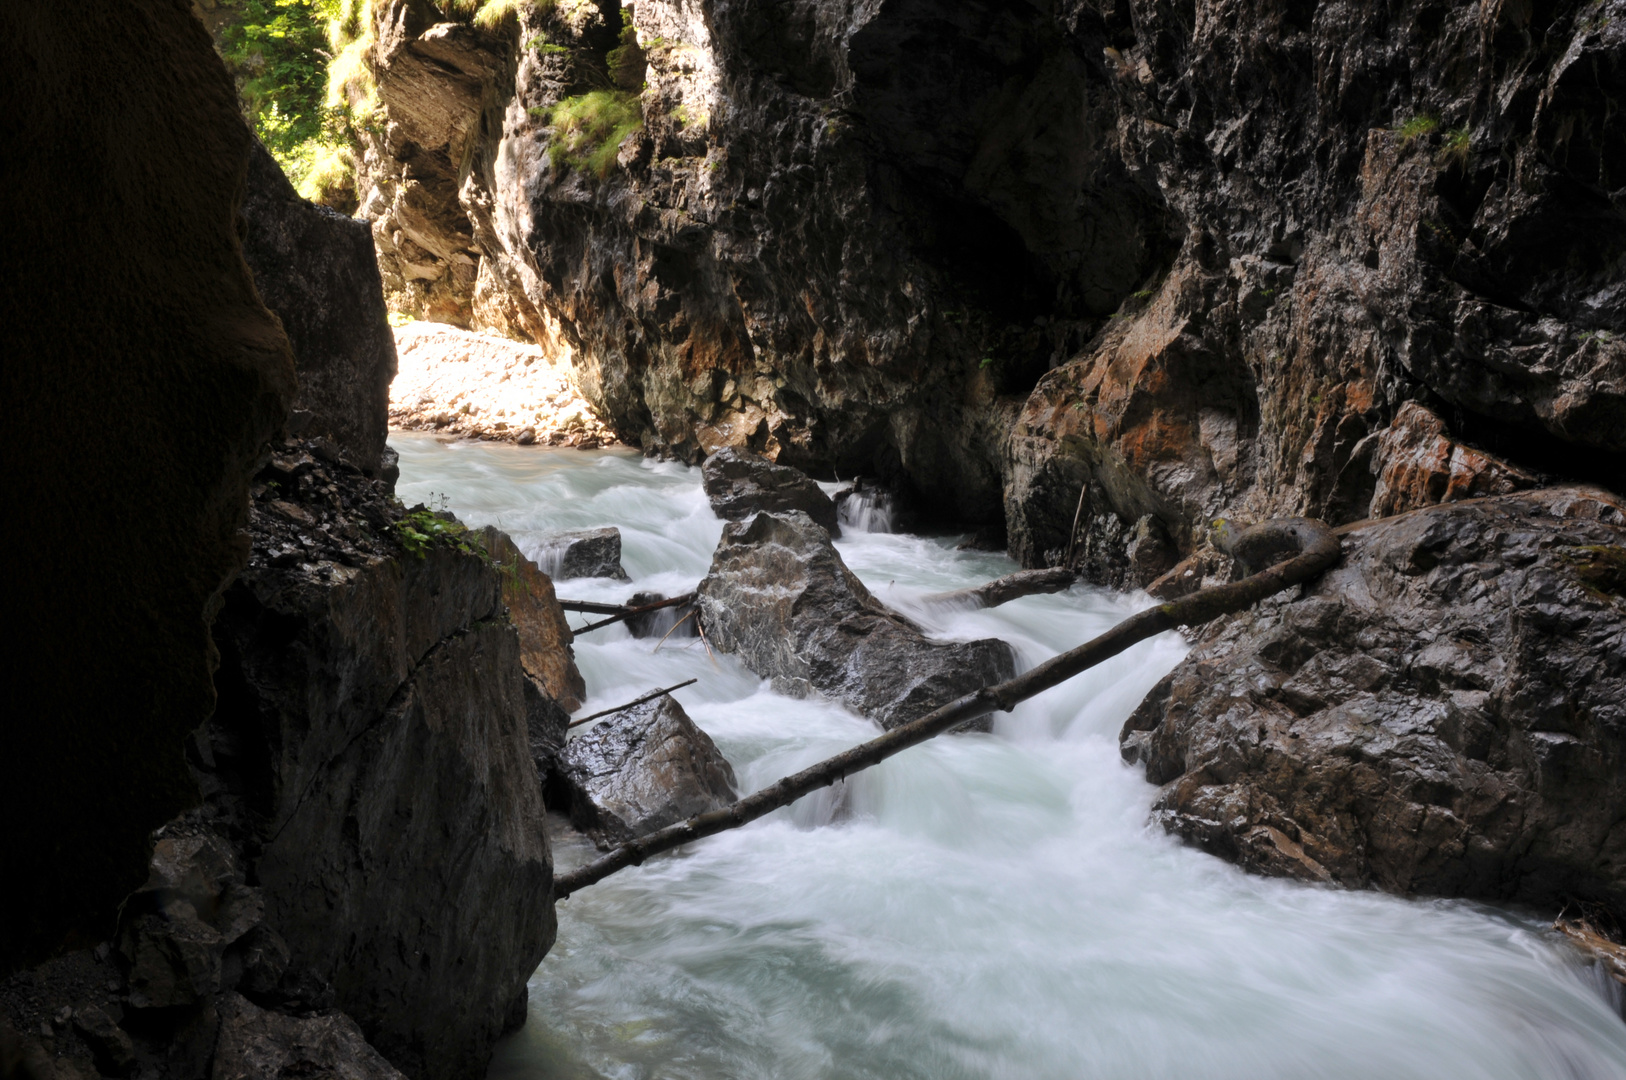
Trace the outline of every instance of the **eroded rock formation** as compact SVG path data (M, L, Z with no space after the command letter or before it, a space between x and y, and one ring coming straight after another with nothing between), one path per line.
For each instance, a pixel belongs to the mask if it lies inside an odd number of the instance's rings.
M1202 632L1197 648L1153 690L1124 726L1124 757L1145 762L1148 780L1164 786L1155 805L1156 820L1207 849L1258 871L1397 891L1517 900L1553 906L1577 899L1626 909L1626 503L1597 489L1558 488L1429 508L1347 532L1344 561L1294 598L1221 620Z

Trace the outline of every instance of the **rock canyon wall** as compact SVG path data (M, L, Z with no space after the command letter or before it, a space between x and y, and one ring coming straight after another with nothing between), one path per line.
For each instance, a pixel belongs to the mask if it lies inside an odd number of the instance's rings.
M915 494L932 517L1008 523L1011 552L1029 566L1071 561L1102 581L1146 583L1200 546L1210 518L1303 511L1343 522L1540 477L1602 480L1622 474L1626 381L1626 221L1621 204L1623 4L1261 3L1188 5L1152 0L1017 3L670 2L533 5L489 32L445 17L425 0L379 2L373 63L388 121L366 160L381 259L419 310L572 349L586 396L625 441L688 459L739 444L818 473L877 473Z

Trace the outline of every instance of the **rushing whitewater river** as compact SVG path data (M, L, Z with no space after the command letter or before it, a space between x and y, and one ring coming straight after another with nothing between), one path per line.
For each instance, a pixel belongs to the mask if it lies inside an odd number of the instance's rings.
M1180 639L1154 639L998 718L993 734L944 736L769 818L619 874L560 903L558 942L530 981L530 1022L500 1046L491 1077L740 1080L760 1078L1046 1078L1453 1080L1460 1078L1626 1078L1626 1032L1610 985L1532 917L1471 903L1407 900L1249 876L1147 825L1154 789L1119 759L1116 732L1142 695L1183 656ZM584 579L559 583L560 596L618 602L638 590L685 593L704 575L722 528L702 493L698 469L646 462L628 451L551 451L394 434L405 502L441 500L470 524L497 524L534 556L545 531L618 525L631 583ZM742 789L749 791L876 734L874 724L825 702L781 697L729 655L710 657L695 639L634 640L619 626L580 637L574 648L590 694L581 715L696 676L676 697L732 762ZM946 616L920 607L919 595L979 583L1015 568L1006 557L954 550L953 539L849 531L837 548L874 593L945 638L1001 636L1028 666L1097 634L1136 609L1136 598L1086 588ZM565 831L555 836L555 861L566 870L590 858L592 848Z

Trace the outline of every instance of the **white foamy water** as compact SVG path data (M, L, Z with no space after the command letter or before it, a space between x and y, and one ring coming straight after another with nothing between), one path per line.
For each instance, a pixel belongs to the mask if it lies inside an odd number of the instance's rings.
M1185 647L1173 636L1151 641L999 718L994 734L945 737L909 751L822 797L605 880L559 905L559 941L530 982L530 1023L498 1049L492 1078L922 1078L1181 1078L1418 1078L1626 1078L1626 1033L1607 983L1529 916L1465 902L1411 901L1248 876L1147 826L1154 789L1119 760L1116 731L1145 691L1180 659ZM441 492L467 522L500 524L526 549L549 530L619 525L630 582L567 581L561 596L617 601L640 589L686 592L703 576L721 531L690 468L644 462L624 451L548 451L395 435L407 503ZM674 636L658 651L617 627L580 638L576 652L590 691L583 715L693 676L701 681L676 695L752 789L877 733L872 723L825 703L781 698L736 661ZM1023 599L991 611L943 616L912 603L922 593L971 585L1014 568L1003 556L954 551L950 540L851 532L837 545L853 570L882 597L946 636L1003 636L1028 665L1093 636L1135 609L1134 599L1091 589ZM561 867L580 864L592 851L576 840L554 848Z

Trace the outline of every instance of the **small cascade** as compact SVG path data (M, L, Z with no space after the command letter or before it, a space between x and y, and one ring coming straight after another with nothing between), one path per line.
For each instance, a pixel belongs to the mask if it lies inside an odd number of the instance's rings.
M894 532L897 519L897 500L891 492L874 484L860 479L849 488L837 494L838 518L843 529L855 532L889 534Z

